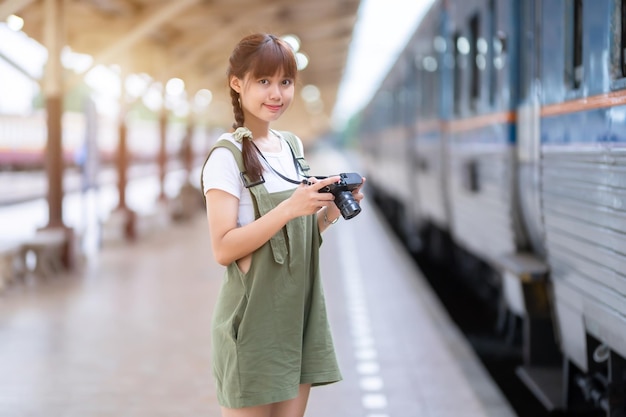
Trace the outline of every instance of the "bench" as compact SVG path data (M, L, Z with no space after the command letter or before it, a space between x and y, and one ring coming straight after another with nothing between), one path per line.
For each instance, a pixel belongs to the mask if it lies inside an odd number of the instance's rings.
M174 221L184 221L190 219L198 213L204 211L204 200L200 190L188 183L186 183L181 188L178 195L171 201L171 216Z
M19 257L21 245L16 242L0 242L0 291L2 291L9 285L15 282L19 275L22 271L21 262Z
M66 254L68 239L65 229L58 229L45 229L37 231L35 235L23 241L21 245L21 252L20 257L24 265L26 271L40 277L45 278L60 272L64 269L64 259Z

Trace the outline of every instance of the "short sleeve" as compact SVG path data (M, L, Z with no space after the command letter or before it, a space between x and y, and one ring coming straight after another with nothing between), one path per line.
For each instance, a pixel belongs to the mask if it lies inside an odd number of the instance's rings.
M234 157L229 149L221 147L214 149L203 168L202 176L204 189L203 190L204 194L211 189L220 189L240 199L243 186L240 175L240 171Z

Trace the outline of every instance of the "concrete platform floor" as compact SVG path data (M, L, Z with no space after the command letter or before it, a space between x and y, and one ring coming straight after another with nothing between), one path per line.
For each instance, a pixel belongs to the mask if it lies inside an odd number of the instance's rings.
M221 270L212 262L205 218L200 215L190 223L172 226L163 232L133 244L120 243L106 248L79 271L58 276L43 282L29 282L11 287L0 300L0 416L31 417L146 416L216 416L220 413L214 397L214 387L210 372L210 339L209 330L212 307L220 284Z

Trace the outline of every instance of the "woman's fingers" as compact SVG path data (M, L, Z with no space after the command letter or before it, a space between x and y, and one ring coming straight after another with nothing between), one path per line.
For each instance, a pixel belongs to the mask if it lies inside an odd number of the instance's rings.
M331 176L333 177L328 177L323 179L319 179L312 177L311 180L312 185L310 186L316 191L318 191L323 188L330 185L331 184L339 182L342 178L339 176Z
M311 214L317 211L321 208L329 205L334 200L334 196L330 193L318 192L323 188L331 184L340 180L339 176L326 178L321 180L313 178L309 179L309 185L304 183L297 188L291 199L294 205L294 208L297 207L296 212L305 215Z

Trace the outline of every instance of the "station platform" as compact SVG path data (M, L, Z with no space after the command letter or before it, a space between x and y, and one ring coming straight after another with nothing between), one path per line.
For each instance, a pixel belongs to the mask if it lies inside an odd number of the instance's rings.
M174 223L137 241L108 243L74 271L12 287L0 295L0 417L218 417L220 413L210 369L210 321L224 268L212 260L206 216L201 211L185 221ZM411 259L387 227L372 201L365 200L360 215L348 221L342 219L323 234L322 275L333 334L344 381L312 389L306 417L381 417L507 417L515 415ZM308 160L317 173L324 175L355 170L340 153L327 151Z

